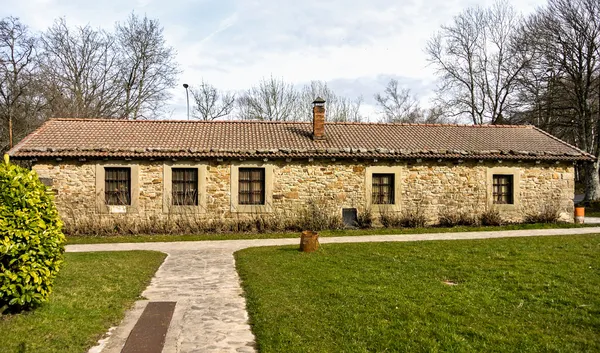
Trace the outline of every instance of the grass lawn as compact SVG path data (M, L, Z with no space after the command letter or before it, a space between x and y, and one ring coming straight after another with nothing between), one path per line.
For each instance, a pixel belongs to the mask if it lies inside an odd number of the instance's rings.
M585 216L588 217L600 217L600 210L589 210L589 212L586 208L585 212Z
M324 244L318 252L311 254L298 253L297 247L271 247L246 249L236 253L236 263L245 289L252 326L261 352L430 352L443 351L466 352L565 352L600 351L600 235L395 243ZM443 281L451 281L457 285L448 285Z
M288 238L297 238L301 234L297 232L288 232L286 233L234 233L212 234L172 235L145 235L91 236L67 236L68 244L124 243L155 242L193 241L216 240L259 239ZM597 225L584 225L564 223L558 224L516 224L501 226L490 226L486 227L482 226L477 227L473 226L439 227L411 228L402 228L398 229L386 228L356 229L334 230L320 231L319 235L323 237L351 236L372 235L401 234L440 233L453 232L482 231L509 230L536 229L561 228L573 228L591 226Z
M59 352L63 353L74 352L80 353L86 351L97 343L109 327L117 325L123 317L126 310L137 300L164 259L166 255L158 252L133 251L127 252L67 253L65 264L58 276L49 302L32 311L20 314L0 316L0 351L8 353L17 352Z

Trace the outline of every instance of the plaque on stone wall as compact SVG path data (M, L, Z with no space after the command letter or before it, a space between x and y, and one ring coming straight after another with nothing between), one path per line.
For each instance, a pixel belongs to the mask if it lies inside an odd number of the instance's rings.
M126 206L118 205L111 205L109 206L108 206L110 214L111 213L126 213L127 211Z
M41 177L39 178L42 183L47 186L50 187L53 185L53 179L48 177Z

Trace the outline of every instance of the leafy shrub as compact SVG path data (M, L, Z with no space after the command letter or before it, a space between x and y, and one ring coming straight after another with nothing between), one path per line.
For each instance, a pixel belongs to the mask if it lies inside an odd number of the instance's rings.
M7 155L4 162L0 164L0 312L5 310L16 311L34 307L47 300L51 292L53 282L63 261L65 237L61 231L62 224L50 194L34 172L9 163Z
M480 223L485 226L499 226L505 224L505 222L501 215L500 211L496 208L492 207L484 212L480 215Z

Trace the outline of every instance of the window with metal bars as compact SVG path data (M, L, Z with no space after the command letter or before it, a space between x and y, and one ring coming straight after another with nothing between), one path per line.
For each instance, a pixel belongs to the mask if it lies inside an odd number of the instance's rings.
M394 204L395 202L394 188L395 180L395 174L372 174L372 204Z
M513 175L493 175L493 204L514 204L513 189Z
M123 168L105 167L105 201L107 205L131 205L131 168Z
M241 205L265 205L265 168L239 168L239 198L238 203Z
M172 168L172 205L183 205L198 206L198 168Z

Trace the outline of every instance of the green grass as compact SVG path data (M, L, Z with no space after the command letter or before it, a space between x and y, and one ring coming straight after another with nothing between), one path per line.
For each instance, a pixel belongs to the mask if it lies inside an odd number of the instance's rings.
M81 353L94 346L109 328L118 324L124 316L124 312L137 300L164 259L166 255L158 252L133 251L127 252L67 253L65 264L58 276L49 302L32 311L19 314L0 316L0 352L59 352L63 353L74 352Z
M586 209L585 212L585 216L588 217L600 217L600 210L596 209L597 210L590 210Z
M194 241L217 240L256 239L291 238L299 237L299 233L293 232L285 233L234 233L212 234L170 235L137 235L95 236L67 236L68 244L124 243L157 242ZM320 231L319 235L323 237L354 236L371 235L404 234L441 233L456 232L479 231L516 230L560 228L573 228L591 226L596 225L583 225L564 223L557 224L516 224L501 226L481 226L477 227L471 226L441 227L409 228L394 229L390 228L354 229Z
M249 248L236 253L236 264L242 279L252 326L261 352L583 352L600 351L600 235L395 243L327 244L314 254L299 253L296 247ZM443 284L446 280L457 282L454 286Z

